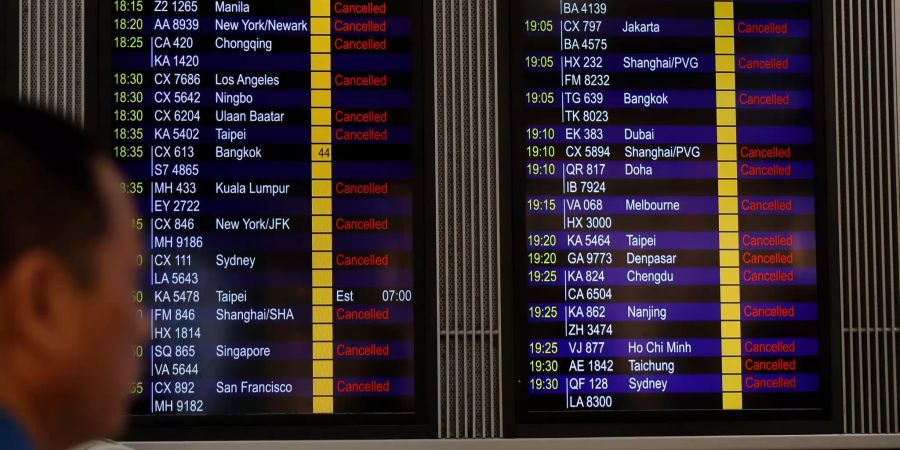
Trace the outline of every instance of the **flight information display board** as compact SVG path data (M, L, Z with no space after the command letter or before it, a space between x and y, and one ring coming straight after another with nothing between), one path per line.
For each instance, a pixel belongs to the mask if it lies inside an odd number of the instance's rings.
M149 343L134 350L146 369L146 377L134 386L135 414L141 424L247 425L252 424L417 425L426 421L426 314L425 185L423 169L428 159L424 56L429 41L424 30L425 2L414 0L360 1L307 0L303 1L109 0L101 13L101 127L112 138L111 148L129 178L122 191L133 196L140 210L134 222L146 239L146 252L136 256L145 278L134 299L152 327ZM339 436L353 436L346 427Z
M657 418L664 421L785 418L822 419L831 414L830 309L825 280L823 169L826 162L821 122L825 102L821 94L820 15L816 2L798 0L720 1L672 0L585 1L517 0L508 3L509 139L512 245L514 411L517 423L604 422ZM752 433L772 433L773 429L756 428Z

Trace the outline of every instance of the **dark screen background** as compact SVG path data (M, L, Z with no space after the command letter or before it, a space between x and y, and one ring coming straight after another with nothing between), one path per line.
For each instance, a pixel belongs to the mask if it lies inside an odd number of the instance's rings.
M146 365L145 378L134 388L136 416L192 416L192 425L307 423L390 424L420 423L425 401L425 358L420 358L425 326L419 318L425 310L423 235L424 92L422 4L412 1L376 2L387 10L356 9L357 13L332 12L331 87L331 243L332 247L333 414L313 415L312 172L317 150L311 143L310 31L258 31L240 24L244 19L310 22L310 2L247 1L250 12L226 12L218 2L163 2L168 11L154 11L160 4L145 0L101 7L101 37L114 45L100 45L110 70L100 82L102 129L109 132L116 156L130 180L122 190L134 197L141 211L134 224L145 234L148 251L137 259L145 270L144 284L135 299L152 325L152 340L135 353ZM367 41L383 41L386 50L339 50L335 39ZM271 51L217 48L219 38L271 47ZM138 424L188 425L172 417L137 418ZM375 29L338 30L335 22L384 25ZM375 85L339 86L339 79L376 80ZM274 122L252 117L251 111L284 116ZM217 29L216 18L238 23L236 30ZM257 385L270 392L251 392L242 383ZM366 191L361 194L340 190L349 186ZM252 191L276 188L275 195ZM369 2L342 2L364 8ZM347 257L361 262L342 266ZM243 349L255 355L232 356Z
M800 1L734 1L734 41L734 89L737 136L735 157L739 224L740 356L741 410L723 411L723 374L736 374L723 368L723 294L719 196L722 156L717 76L714 1L557 2L534 0L509 3L510 144L512 187L515 405L519 423L536 423L773 418L776 410L791 418L823 417L830 404L828 364L829 305L821 287L826 278L818 268L825 254L820 238L824 144L819 123L824 105L817 76L817 14L812 3ZM750 317L762 308L781 317ZM774 206L775 211L753 211L754 203ZM787 104L752 104L768 97ZM752 68L766 60L778 68ZM776 345L754 354L760 343ZM676 59L688 65L669 66Z

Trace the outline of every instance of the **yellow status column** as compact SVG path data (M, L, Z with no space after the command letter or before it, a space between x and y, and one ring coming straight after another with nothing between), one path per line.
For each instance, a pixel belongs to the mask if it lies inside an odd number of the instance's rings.
M737 163L737 133L734 16L734 1L715 1L714 5L715 27L716 104L717 130L720 277L721 327L723 409L730 410L743 409L741 368L740 275Z
M333 329L332 292L333 288L332 188L331 67L331 37L330 0L310 0L311 66L311 144L312 290L313 413L329 414L334 412L333 403Z

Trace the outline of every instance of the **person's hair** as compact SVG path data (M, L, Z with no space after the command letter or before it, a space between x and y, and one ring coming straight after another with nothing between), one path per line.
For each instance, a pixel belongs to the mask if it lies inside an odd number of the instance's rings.
M63 120L29 107L0 100L0 274L5 273L15 261L27 251L38 249L49 251L66 263L75 274L86 281L92 273L89 256L92 245L106 232L108 219L105 206L97 182L97 163L107 157L77 128Z

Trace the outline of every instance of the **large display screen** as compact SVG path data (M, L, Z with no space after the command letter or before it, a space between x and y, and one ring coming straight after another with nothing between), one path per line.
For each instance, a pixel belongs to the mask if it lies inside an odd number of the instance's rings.
M110 0L101 9L100 65L101 130L112 139L110 147L130 180L121 187L140 207L133 224L145 236L146 252L135 257L145 281L133 298L152 327L148 344L134 350L147 372L133 387L136 416L192 416L191 421L138 419L138 423L233 425L317 424L386 425L421 424L426 416L426 276L424 167L427 161L424 51L429 50L424 26L425 2L414 0L362 1L307 0L303 1Z
M597 1L515 0L508 4L509 148L512 201L513 294L515 409L517 422L602 422L656 418L668 421L827 417L831 407L829 351L830 314L822 217L824 150L820 120L825 103L821 89L820 26L817 2L796 0L724 1L660 0Z

